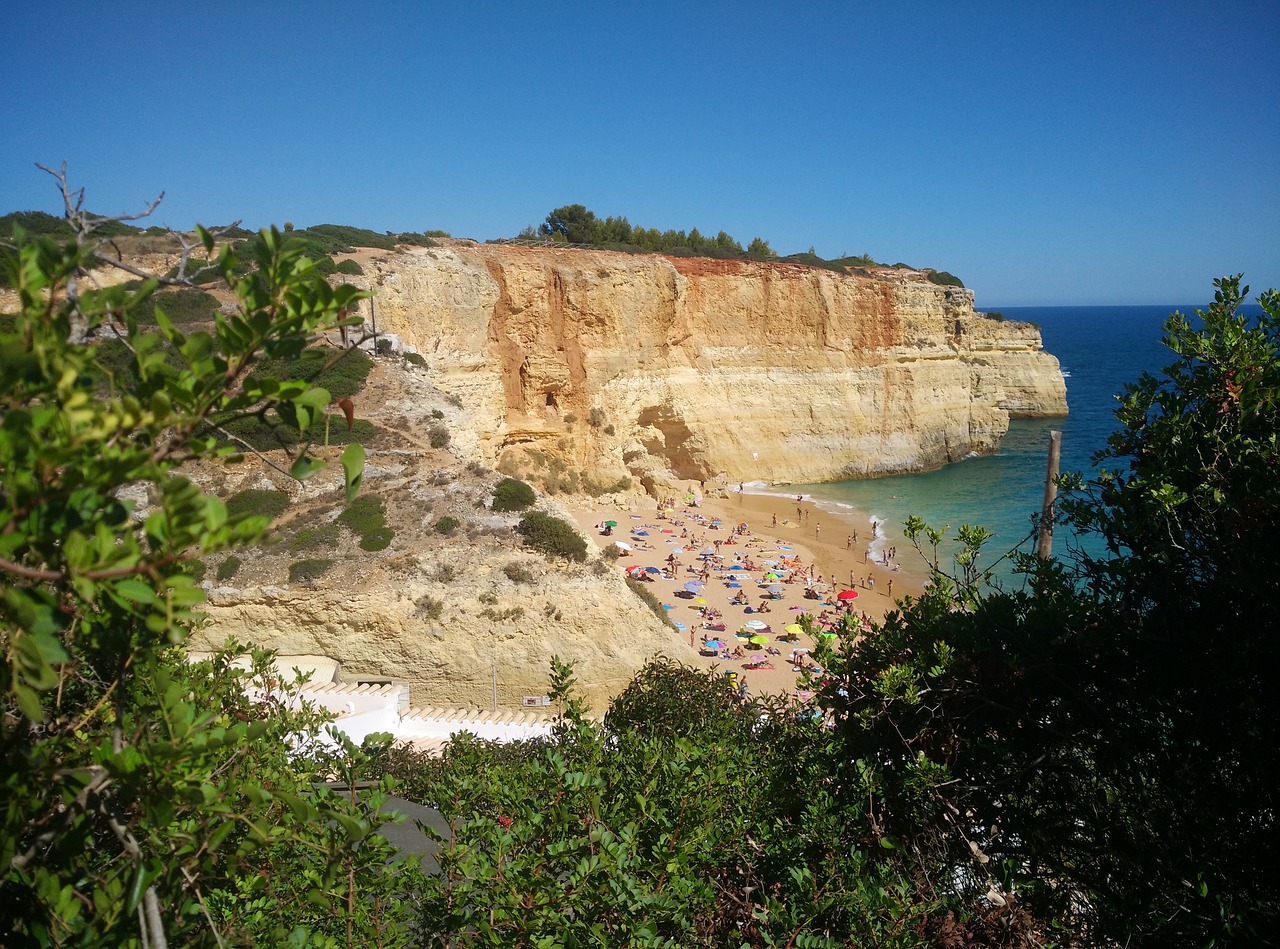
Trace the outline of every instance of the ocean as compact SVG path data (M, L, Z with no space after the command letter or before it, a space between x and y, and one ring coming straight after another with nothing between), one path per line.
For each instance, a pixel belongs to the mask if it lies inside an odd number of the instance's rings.
M1062 431L1061 472L1093 473L1092 458L1115 429L1116 397L1126 383L1136 381L1143 371L1155 373L1176 358L1161 342L1163 321L1176 310L1190 317L1209 302L1184 306L996 307L1008 319L1035 323L1041 327L1045 349L1059 358L1067 385L1068 417L1014 421L996 454L970 457L934 472L855 481L756 488L771 493L811 496L818 507L833 510L851 508L870 515L887 526L877 547L896 544L900 562L916 556L902 536L902 525L909 515L919 515L932 527L950 526L950 536L962 525L983 526L994 535L984 546L981 561L1006 587L1014 579L1006 553L1018 545L1033 552L1032 519L1042 505L1050 429ZM1055 554L1080 539L1069 536L1060 525L1054 535ZM1085 549L1101 553L1095 537L1084 540ZM1243 312L1260 312L1255 304Z

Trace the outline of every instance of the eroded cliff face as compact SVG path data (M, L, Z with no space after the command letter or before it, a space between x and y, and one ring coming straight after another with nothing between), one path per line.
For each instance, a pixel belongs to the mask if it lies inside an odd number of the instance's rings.
M426 357L434 384L457 397L473 419L480 458L489 465L527 461L532 450L601 476L628 474L643 479L822 481L928 469L997 446L1012 416L1066 414L1065 385L1056 359L1044 351L1035 326L992 320L974 311L971 291L933 285L917 272L886 269L858 277L806 266L459 243L377 258L366 269L376 295L377 325Z

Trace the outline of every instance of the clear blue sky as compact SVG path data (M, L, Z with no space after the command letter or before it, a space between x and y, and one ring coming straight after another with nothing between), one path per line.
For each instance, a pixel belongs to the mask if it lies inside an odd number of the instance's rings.
M5 62L0 78L0 210L60 210L52 184L33 164L66 162L92 208L108 214L136 210L162 189L168 194L155 219L174 228L241 218L246 225L342 223L393 231L440 229L478 239L512 236L559 205L575 203L649 227L726 231L744 243L759 234L782 254L814 248L825 257L867 252L880 260L950 270L976 291L979 305L1207 302L1212 277L1242 270L1255 290L1280 284L1280 2L808 3L403 2L15 3L4 10Z

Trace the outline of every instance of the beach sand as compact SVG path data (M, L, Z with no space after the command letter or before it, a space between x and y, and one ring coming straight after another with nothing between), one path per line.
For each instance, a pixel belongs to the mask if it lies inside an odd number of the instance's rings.
M664 568L675 550L679 565L674 578L647 571L653 582L647 584L690 643L686 663L723 672L736 672L751 694L796 694L799 673L789 660L793 649L810 649L814 643L804 634L795 642L777 641L784 627L806 612L816 618L825 610L834 619L838 593L849 588L857 592L853 609L874 621L881 619L897 598L921 593L927 575L921 563L914 570L898 565L917 556L900 541L888 539L884 525L874 541L869 517L851 510L820 510L812 501L771 494L735 493L727 498L702 498L693 486L664 509L651 499L637 497L628 504L576 501L568 506L578 523L603 548L618 541L631 545L631 552L617 561L619 571L632 567ZM751 649L734 634L753 619L770 625L770 641L759 649ZM684 584L697 580L706 562L699 555L719 542L720 568L711 568L701 591L691 596ZM731 656L703 656L699 650L704 637L721 639ZM899 549L890 567L864 560L870 542L874 557L895 543ZM819 600L804 597L811 567L813 581L827 583L827 593ZM765 580L765 574L775 566L783 577L783 561L799 565L789 573L791 582ZM724 631L708 629L702 610L719 610ZM780 587L765 613L756 612L770 585ZM750 669L743 665L762 656L774 668ZM729 601L740 592L748 594L750 610ZM618 526L605 536L598 525L614 519ZM757 569L731 570L733 564L749 565ZM742 659L732 656L740 647ZM744 522L747 530L734 532Z

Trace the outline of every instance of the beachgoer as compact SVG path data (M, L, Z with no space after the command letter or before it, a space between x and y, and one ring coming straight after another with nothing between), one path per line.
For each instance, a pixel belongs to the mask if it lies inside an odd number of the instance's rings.
M777 524L777 515L773 513L772 518L772 526L776 528Z
M820 522L815 525L815 537L820 535L820 531L821 527Z
M892 590L893 582L892 578L889 578L887 586L887 590L888 596L892 597Z

